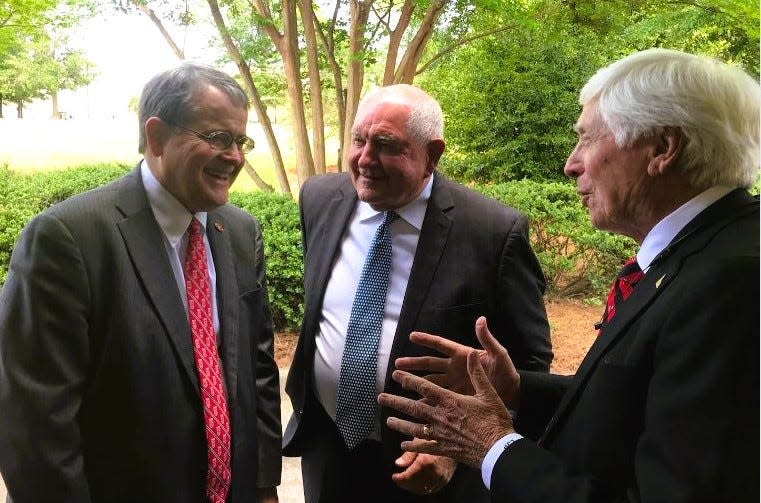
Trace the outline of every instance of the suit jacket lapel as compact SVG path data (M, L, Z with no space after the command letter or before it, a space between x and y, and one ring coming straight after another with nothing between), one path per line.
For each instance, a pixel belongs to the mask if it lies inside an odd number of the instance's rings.
M315 263L306 268L305 284L319 288L316 295L309 296L305 310L305 317L302 331L313 336L305 338L307 345L306 354L311 361L314 353L314 337L321 312L324 295L332 268L332 264L337 252L346 227L356 205L357 197L350 179L347 175L345 180L332 195L327 197L324 206L320 211L320 219L313 224L318 227L310 231L310 235L319 237L320 252L311 251L314 256ZM307 365L311 368L311 362Z
M228 392L228 401L232 409L236 387L239 337L238 330L238 308L239 294L237 286L233 255L228 233L224 232L225 222L219 211L210 211L207 217L207 236L212 253L216 272L216 281L218 312L220 327L220 336L222 343L222 349L223 365Z
M391 384L391 375L395 367L394 362L397 357L405 353L405 347L410 344L409 333L414 330L415 324L432 284L434 275L441 259L450 231L453 221L447 213L454 205L449 191L444 180L440 175L435 175L431 195L429 200L405 294L390 355L386 374L385 389Z
M193 351L186 314L176 285L176 281L164 247L162 234L151 209L140 176L139 166L124 178L120 190L117 206L124 215L125 219L117 223L134 266L136 275L145 287L147 294L175 349L185 371L197 390L199 388L194 366Z
M734 219L753 209L759 203L741 188L732 192L703 211L680 232L656 259L625 303L616 308L616 314L604 331L595 341L579 366L572 384L561 401L542 439L544 441L548 439L576 396L581 391L592 372L611 344L625 336L629 325L666 289L682 268L685 258L703 248L719 228L724 226Z

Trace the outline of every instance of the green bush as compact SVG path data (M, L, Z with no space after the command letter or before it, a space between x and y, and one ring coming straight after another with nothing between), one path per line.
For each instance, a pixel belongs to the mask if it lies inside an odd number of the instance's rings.
M47 171L30 174L22 174L12 171L6 166L0 166L0 285L4 283L12 249L24 225L35 215L49 206L76 194L104 184L124 174L129 170L129 166L112 163L103 163L54 171Z
M273 321L277 329L295 331L300 327L303 311L304 292L303 287L303 269L298 204L289 197L272 193L258 192L243 193L234 191L230 196L230 202L255 216L262 226L269 295L272 307Z
M581 204L573 184L565 182L540 182L522 180L513 182L475 187L481 192L527 214L531 220L530 239L547 279L547 295L555 297L601 298L608 289L612 280L623 261L636 253L636 244L631 239L593 229L586 211Z

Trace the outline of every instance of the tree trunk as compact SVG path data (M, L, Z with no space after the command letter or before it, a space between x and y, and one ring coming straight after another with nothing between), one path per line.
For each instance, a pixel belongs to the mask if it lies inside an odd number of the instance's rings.
M351 0L351 16L349 56L349 61L347 71L346 104L345 122L346 126L341 144L342 158L343 165L348 166L348 147L351 143L351 131L359 100L361 94L364 77L364 68L362 60L364 47L364 33L373 1L365 1Z
M3 115L3 97L1 93L0 95L0 119L4 118Z
M159 19L154 12L147 4L147 3L136 0L132 0L132 3L138 7L143 13L147 15L160 32L163 37L179 60L185 60L184 52L174 41Z
M335 51L335 40L334 35L337 15L341 4L340 0L336 0L336 3L332 20L327 35L324 32L319 24L314 25L325 50L325 54L333 76L335 95L336 113L338 121L338 135L339 141L343 142L345 131L345 110L346 102L345 91L343 87L342 73L337 61ZM342 172L342 149L339 143L336 159L336 167L338 172Z
M326 172L324 126L324 116L321 79L318 61L318 52L315 28L316 22L311 0L300 0L299 5L306 44L309 78L309 89L312 114L312 150L315 173L321 174Z
M22 119L23 117L23 101L19 100L18 102L17 100L17 118Z
M262 27L272 41L281 57L284 67L287 86L287 92L291 113L291 119L297 158L297 171L299 186L314 173L314 165L307 133L303 99L303 92L300 75L300 64L298 46L298 36L295 0L285 0L281 2L282 18L284 33L280 34L276 27L267 3L262 0L250 0L258 15L265 20Z
M58 108L58 96L56 91L53 91L51 94L52 109L51 118L54 119L60 119L62 118L60 112Z
M244 168L246 172L254 181L259 189L266 192L274 192L273 187L266 183L259 175L247 160L244 163Z
M285 169L281 151L265 106L253 80L249 66L243 59L237 47L232 39L221 14L217 0L207 0L217 28L226 47L228 54L236 64L243 80L244 86L250 95L258 119L267 139L281 191L281 192L292 196L290 186ZM254 177L255 182L259 184Z
M394 79L394 83L401 83L412 84L416 73L417 66L422 56L424 49L432 34L434 26L442 10L446 3L446 0L436 0L431 2L430 6L426 12L417 32L408 45L402 60L399 65Z
M282 1L282 10L284 30L283 36L280 40L279 49L284 63L289 101L292 115L292 124L297 157L297 173L300 186L311 176L315 173L314 165L306 125L306 121L300 71L300 62L298 44L298 35L295 4L293 0Z
M405 0L400 16L395 28L389 34L389 46L386 58L383 80L383 86L394 84L394 79L399 48L402 39L405 32L409 25L410 20L415 8L415 3L411 0Z

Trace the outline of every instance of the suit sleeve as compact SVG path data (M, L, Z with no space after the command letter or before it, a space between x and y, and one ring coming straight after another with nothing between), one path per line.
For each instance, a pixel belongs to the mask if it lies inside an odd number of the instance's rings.
M0 295L0 430L0 468L10 496L15 502L90 502L90 494L83 467L82 443L77 417L85 390L86 375L94 370L89 368L88 309L90 303L87 276L80 250L63 223L48 213L34 219L23 232L15 246L6 282Z
M514 220L503 247L498 276L497 309L499 323L489 325L495 327L492 331L501 341L508 350L514 363L518 369L548 372L553 356L548 323L543 298L545 280L537 259L529 243L527 218L522 215Z
M281 445L282 432L281 428L279 372L274 357L274 338L272 317L267 290L262 234L258 225L255 232L257 275L257 280L263 287L261 319L256 349L256 364L258 404L257 408L258 444L259 449L257 486L261 488L276 486L280 484L282 466Z
M537 441L544 432L563 395L570 385L573 377L532 371L520 371L521 383L521 402L515 422L515 428L521 434Z
M644 330L654 330L651 375L648 382L641 434L635 439L634 478L622 485L571 470L559 457L527 440L517 442L504 452L496 464L492 477L492 502L541 501L545 502L650 501L688 502L693 501L758 501L759 319L758 257L732 257L723 261L684 272L680 283L669 286L678 300L670 298L663 300L669 306L658 323L643 317ZM630 335L645 336L642 332Z

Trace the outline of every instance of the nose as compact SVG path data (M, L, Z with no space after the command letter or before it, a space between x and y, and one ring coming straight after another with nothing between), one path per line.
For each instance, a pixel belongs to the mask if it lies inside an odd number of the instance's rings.
M373 149L372 142L366 141L361 147L357 147L359 150L359 154L357 159L357 163L359 167L367 166L375 162L376 157Z
M580 176L583 172L583 165L581 157L578 153L578 142L567 159L563 170L565 175L572 178L576 178Z
M236 166L243 164L244 160L244 155L240 147L237 143L233 142L226 150L222 151L221 156L226 160L232 163Z

